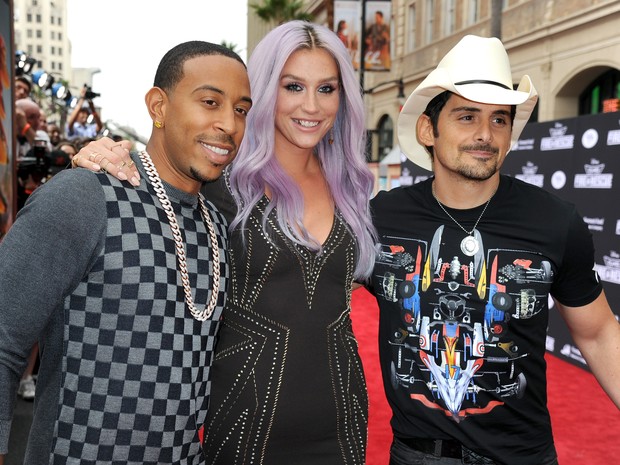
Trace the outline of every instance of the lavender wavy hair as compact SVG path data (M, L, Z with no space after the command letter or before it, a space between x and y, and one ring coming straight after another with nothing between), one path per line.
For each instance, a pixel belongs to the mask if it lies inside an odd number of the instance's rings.
M276 208L279 226L290 240L319 252L322 246L304 229L302 219L304 205L301 191L276 160L274 149L276 101L281 72L291 54L298 50L324 49L334 57L340 73L340 104L333 128L333 144L329 144L327 134L315 148L337 209L357 240L357 264L354 276L363 279L370 275L374 262L376 235L370 216L368 201L372 193L374 178L366 165L364 156L365 140L364 109L361 91L347 51L337 35L327 28L304 21L292 21L281 25L266 35L251 54L248 65L253 104L246 123L246 135L231 169L230 184L239 210L231 225L232 229L240 224L244 228L253 208L263 195L267 184L270 188L271 199L262 219L263 229L268 233L267 216Z

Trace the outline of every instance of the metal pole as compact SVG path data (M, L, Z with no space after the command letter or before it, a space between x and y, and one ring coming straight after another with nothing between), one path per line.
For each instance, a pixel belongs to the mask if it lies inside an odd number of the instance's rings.
M501 40L502 36L502 0L491 0L491 37L495 37Z
M365 29L366 13L366 0L361 0L362 4L361 29L360 54L360 85L362 93L366 92L365 91L365 83L364 79L365 65L365 49L366 33Z

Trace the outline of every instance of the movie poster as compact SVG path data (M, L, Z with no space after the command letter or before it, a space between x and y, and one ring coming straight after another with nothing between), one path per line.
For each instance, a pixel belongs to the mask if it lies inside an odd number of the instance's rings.
M354 0L336 0L334 3L334 30L349 52L354 69L358 70L360 65L361 23L361 10L362 2Z
M387 1L367 1L363 3L366 9L365 15L364 36L364 64L365 70L372 71L389 71L391 66L391 2Z
M14 159L13 116L13 96L12 83L14 79L14 54L12 36L12 20L13 16L12 5L8 0L0 0L0 114L0 241L4 237L13 222L15 214L14 177Z

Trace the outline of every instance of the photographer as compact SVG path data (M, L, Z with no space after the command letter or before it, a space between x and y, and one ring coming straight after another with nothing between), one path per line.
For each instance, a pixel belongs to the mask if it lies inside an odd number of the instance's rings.
M39 127L40 119L40 107L34 101L29 98L16 99L15 106L15 112L18 149L17 161L26 154L31 148L36 137L36 133Z
M67 122L66 135L68 139L73 139L79 137L86 137L95 138L101 130L103 125L92 101L93 97L94 98L100 95L93 92L89 86L85 85L82 89L80 97L71 114ZM91 112L95 123L86 123ZM87 101L87 106L83 105Z
M41 110L38 104L29 98L16 100L15 106L17 139L17 209L21 209L29 195L38 187L59 171L70 164L70 158L63 152L53 151L49 136L45 130L46 125L45 114Z

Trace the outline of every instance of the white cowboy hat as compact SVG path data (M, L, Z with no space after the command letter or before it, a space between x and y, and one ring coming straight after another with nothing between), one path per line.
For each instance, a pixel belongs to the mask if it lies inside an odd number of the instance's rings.
M407 99L398 118L398 138L401 149L409 159L424 169L432 171L432 161L429 153L417 139L416 128L417 120L434 97L447 90L469 100L480 103L502 105L517 105L512 131L511 147L516 143L537 102L537 93L529 77L525 74L519 84L518 88L514 91L510 65L507 54L501 41L496 38L485 38L467 34L444 57L437 66L420 84Z

